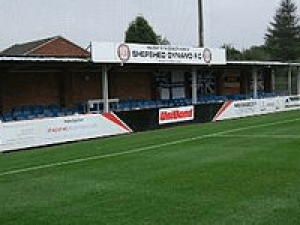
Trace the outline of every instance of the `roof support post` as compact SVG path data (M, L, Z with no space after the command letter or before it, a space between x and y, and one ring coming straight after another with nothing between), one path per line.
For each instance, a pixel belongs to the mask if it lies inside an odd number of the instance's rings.
M192 104L195 105L196 105L198 101L197 96L197 70L195 66L193 66L192 69Z
M271 91L275 91L275 70L273 67L271 70Z
M292 68L293 67L289 66L288 71L288 93L291 97L292 93Z
M258 98L258 81L257 83L258 70L257 68L253 68L252 71L253 87L253 98L256 99Z
M104 113L109 112L109 108L108 95L108 67L106 64L102 66L102 85L103 99L103 103Z
M300 67L297 67L297 94L300 95Z

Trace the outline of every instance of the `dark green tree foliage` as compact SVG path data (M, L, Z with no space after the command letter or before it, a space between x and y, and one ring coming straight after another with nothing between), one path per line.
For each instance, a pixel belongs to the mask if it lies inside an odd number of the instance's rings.
M162 36L158 35L157 38L158 44L161 45L171 45L171 44L166 37L162 38Z
M228 44L224 44L220 47L226 50L226 52L227 60L232 61L242 60L242 53L233 46L234 45Z
M297 10L297 7L293 0L282 0L278 8L274 17L274 21L270 23L270 24L265 35L265 43L266 49L270 55L272 60L291 61L296 60L300 58L300 37L299 32L300 34L299 18L296 14Z
M220 47L226 49L227 60L232 61L266 61L270 60L270 57L266 50L265 46L253 46L248 49L241 51L235 48L233 45L229 44L224 44Z
M155 44L153 45L159 44L157 36L152 27L151 27L143 16L138 16L135 20L131 22L126 32L125 33L125 42L128 43L136 43Z
M253 46L248 49L247 49L242 52L243 57L243 60L250 61L266 61L270 60L270 56L267 52L265 46Z

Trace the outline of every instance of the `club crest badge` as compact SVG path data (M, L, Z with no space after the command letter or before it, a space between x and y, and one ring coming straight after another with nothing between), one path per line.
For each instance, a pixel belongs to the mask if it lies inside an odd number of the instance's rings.
M130 55L130 50L129 46L125 44L121 44L118 48L118 56L122 62L125 62L129 60L131 53Z
M205 48L203 52L203 58L204 62L209 63L210 63L212 59L212 55L211 51L207 48Z

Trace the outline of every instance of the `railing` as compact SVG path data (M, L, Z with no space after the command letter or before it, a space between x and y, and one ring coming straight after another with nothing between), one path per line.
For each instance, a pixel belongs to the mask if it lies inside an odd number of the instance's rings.
M103 107L104 109L103 103L104 105L104 99L95 99L93 100L89 100L86 105L87 114L88 113L96 113L98 114L103 112ZM111 103L118 103L119 101L119 99L108 99L108 102Z

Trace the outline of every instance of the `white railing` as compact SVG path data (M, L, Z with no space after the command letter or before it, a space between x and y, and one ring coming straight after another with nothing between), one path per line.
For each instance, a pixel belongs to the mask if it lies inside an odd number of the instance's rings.
M87 113L98 113L98 114L103 112L104 99L96 99L92 100L89 100L86 105ZM108 99L108 103L118 103L119 101L119 99Z

